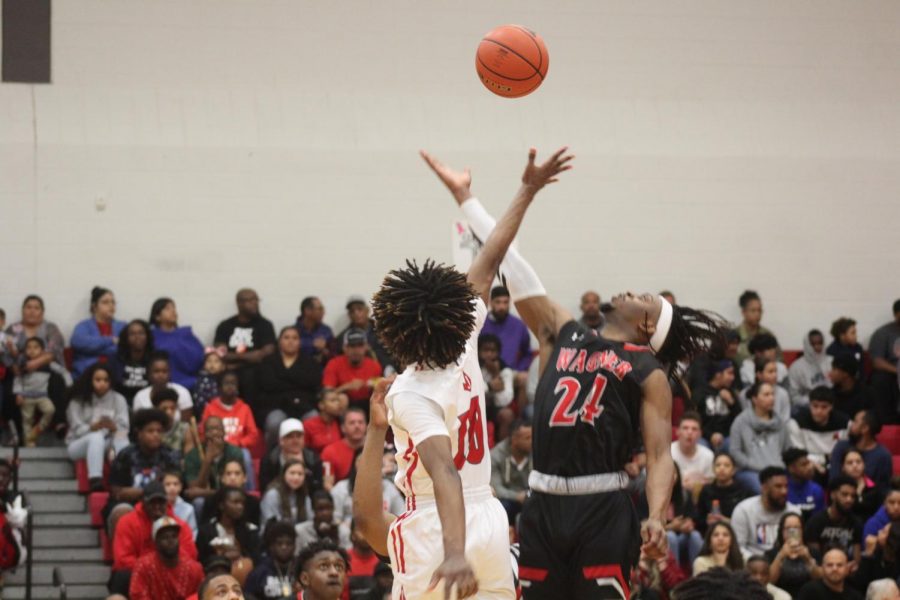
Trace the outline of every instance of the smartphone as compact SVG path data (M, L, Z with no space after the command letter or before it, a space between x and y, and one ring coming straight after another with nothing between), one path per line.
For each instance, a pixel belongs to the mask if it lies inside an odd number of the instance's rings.
M788 540L793 540L798 542L802 542L801 529L792 527L785 530L786 538Z

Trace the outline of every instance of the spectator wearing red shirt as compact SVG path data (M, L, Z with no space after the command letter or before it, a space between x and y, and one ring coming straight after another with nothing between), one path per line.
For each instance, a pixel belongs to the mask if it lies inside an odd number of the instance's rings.
M157 550L140 558L135 565L130 584L130 600L183 600L195 592L204 578L203 569L197 561L180 555L180 544L181 522L171 517L165 516L154 521L152 528L152 536Z
M251 410L248 404L238 397L238 377L236 373L228 371L222 374L219 385L220 396L212 400L206 407L202 416L202 422L212 415L222 419L225 429L225 441L235 446L248 449L255 447L258 441L259 433Z
M318 403L319 414L304 420L303 425L306 437L306 447L316 452L320 452L328 445L339 440L342 436L341 431L340 420L347 408L349 400L346 394L332 390L324 390L321 394Z
M375 570L380 561L378 557L365 539L354 521L351 525L351 538L352 546L348 553L349 561L348 580L351 598L365 597L376 587Z
M193 560L197 559L197 550L193 540L193 533L188 525L176 517L168 503L164 485L156 480L144 486L143 500L130 512L120 518L115 529L113 541L113 552L114 560L109 585L110 593L128 595L132 571L140 558L156 551L152 530L154 522L166 515L173 518L180 525L179 550L182 555Z
M374 380L382 376L382 367L380 363L368 355L369 349L365 331L357 328L352 328L344 335L343 346L343 354L335 357L328 362L323 373L323 387L334 389L339 392L346 392L350 399L351 406L358 406L367 410L369 398L372 392Z
M350 407L344 418L344 422L341 428L344 435L343 439L334 442L323 449L321 456L324 467L327 462L330 466L336 482L347 478L352 468L356 451L362 447L365 441L367 424L365 412L359 407Z

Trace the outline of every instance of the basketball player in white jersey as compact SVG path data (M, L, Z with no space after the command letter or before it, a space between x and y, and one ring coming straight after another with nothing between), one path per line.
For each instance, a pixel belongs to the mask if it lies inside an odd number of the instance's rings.
M393 599L450 598L454 590L457 598L515 599L512 573L510 569L507 515L490 490L490 459L486 441L484 384L477 358L477 338L487 313L486 300L494 276L536 193L565 169L572 158L563 147L543 164L535 165L536 151L531 148L519 191L466 274L428 260L421 266L408 261L406 268L390 271L373 299L373 313L378 333L387 351L406 367L393 383L387 397L388 416L394 432L399 467L396 482L407 498L407 511L390 524L387 543L394 575ZM423 157L433 169L438 163L423 151Z

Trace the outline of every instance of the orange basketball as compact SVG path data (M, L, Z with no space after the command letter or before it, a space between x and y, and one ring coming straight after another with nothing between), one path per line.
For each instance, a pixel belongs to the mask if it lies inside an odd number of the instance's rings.
M546 77L549 65L549 54L542 38L526 28L516 25L505 25L496 28L487 33L479 44L476 55L476 68L479 78L487 89L500 96L512 98L525 96L538 88Z

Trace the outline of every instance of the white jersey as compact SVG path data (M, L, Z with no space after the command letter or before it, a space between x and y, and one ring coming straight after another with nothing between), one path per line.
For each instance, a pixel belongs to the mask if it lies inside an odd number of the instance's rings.
M464 351L456 363L443 369L422 369L410 364L393 382L386 399L389 421L394 433L397 452L398 471L395 481L413 508L416 498L434 499L433 482L421 463L416 449L417 444L434 435L450 436L452 452L461 479L464 496L488 489L490 484L491 465L487 442L487 431L485 413L485 386L478 360L477 340L487 314L487 309L480 297L474 304L475 326Z

